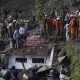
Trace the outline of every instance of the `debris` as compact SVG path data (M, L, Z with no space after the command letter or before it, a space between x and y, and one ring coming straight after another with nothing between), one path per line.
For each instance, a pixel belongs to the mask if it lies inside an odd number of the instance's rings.
M58 61L61 63L65 58L67 56L61 56L63 57L58 57Z
M37 73L42 72L52 69L52 67L47 65L42 66L37 72L39 72Z

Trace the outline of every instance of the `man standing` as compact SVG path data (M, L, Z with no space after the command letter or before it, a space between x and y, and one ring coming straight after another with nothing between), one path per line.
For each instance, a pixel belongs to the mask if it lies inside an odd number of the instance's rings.
M71 39L74 39L75 37L75 28L74 23L75 25L75 19L73 15L72 16L72 17L69 24L70 28L70 33Z
M56 26L57 36L60 36L61 30L61 24L59 16L56 21Z

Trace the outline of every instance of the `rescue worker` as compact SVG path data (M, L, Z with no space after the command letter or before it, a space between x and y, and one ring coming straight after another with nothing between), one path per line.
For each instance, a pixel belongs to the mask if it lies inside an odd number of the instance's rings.
M78 31L80 34L80 14L79 12L78 21L79 25L78 26Z
M25 23L25 28L27 32L29 29L29 21L28 19Z
M44 18L44 29L46 33L46 27L47 19L47 15L45 15Z
M60 36L61 30L61 24L59 16L56 20L56 26L57 36Z
M71 19L69 25L70 29L70 33L71 39L74 39L75 37L75 25L74 27L75 22L74 24L75 20L74 15L71 15Z
M22 40L26 40L26 29L24 27L20 27L19 32L20 36Z
M15 66L12 66L10 71L12 76L13 77L9 80L19 80L18 77L18 72L15 68Z
M47 20L46 29L47 35L50 35L52 31L52 20L51 15Z
M11 77L10 70L5 68L5 66L3 66L2 69L1 74L1 78L2 76L3 80L10 80Z
M20 35L18 30L17 28L14 32L13 37L15 41L15 44L16 48L19 48L19 43Z
M15 31L16 27L15 26L17 20L13 20L12 25L13 30Z
M10 47L13 48L14 47L14 43L13 34L14 33L12 28L12 24L9 24L9 35L10 43Z
M69 35L69 24L67 24L63 27L66 29L66 41L69 41L70 36Z
M56 17L54 16L52 20L53 28L54 31L56 28Z
M79 12L79 11L78 9L75 13L75 17L78 18Z
M36 73L36 72L35 68L32 68L29 76L28 75L28 80L39 80L39 77Z
M4 38L5 36L5 31L4 22L2 20L0 23L0 33L1 31L0 35L1 33L1 38Z
M78 21L78 17L75 16L74 27L75 25L75 38L78 39L78 33L79 35L78 30L79 22Z
M59 80L59 78L56 73L55 70L50 70L50 74L49 72L50 75L48 76L51 76L46 79L48 80Z

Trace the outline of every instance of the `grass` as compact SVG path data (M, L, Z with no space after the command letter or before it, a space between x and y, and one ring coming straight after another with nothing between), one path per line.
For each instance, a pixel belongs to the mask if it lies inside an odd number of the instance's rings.
M73 48L71 48L73 47L69 44L68 43L66 47L67 55L68 56L71 58L71 62L72 66L70 68L71 73L71 77L72 79L70 80L80 80L80 49L75 50L77 49Z

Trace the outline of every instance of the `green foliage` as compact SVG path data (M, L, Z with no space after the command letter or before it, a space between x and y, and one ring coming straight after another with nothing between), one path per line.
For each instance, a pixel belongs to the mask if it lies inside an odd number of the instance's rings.
M36 16L39 20L43 12L43 7L46 2L47 1L49 0L36 0L36 7L35 5L36 12Z
M36 0L36 4L35 8L36 14L37 19L40 20L40 16L41 17L43 12L45 12L49 14L51 10L54 11L52 10L57 11L58 11L60 15L61 13L62 15L62 8L67 7L68 9L71 8L73 0Z
M71 62L72 66L70 67L71 71L71 76L72 80L80 80L80 49L77 49L77 50L71 47L72 46L68 44L66 48L67 54L70 58L71 56Z

